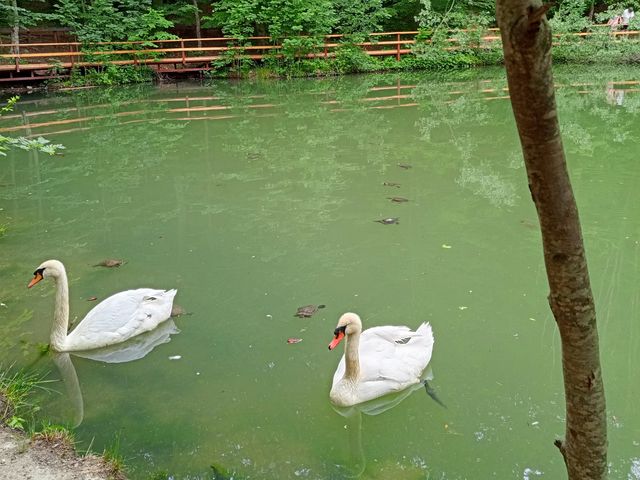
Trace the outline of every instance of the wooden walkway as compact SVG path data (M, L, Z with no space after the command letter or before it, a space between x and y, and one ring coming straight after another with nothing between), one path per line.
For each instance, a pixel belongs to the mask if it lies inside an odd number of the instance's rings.
M0 82L11 83L35 81L68 76L70 70L101 67L106 64L123 65L148 65L160 74L173 75L211 70L212 62L231 58L261 61L267 58L283 56L281 44L276 44L271 37L251 37L244 40L246 46L239 45L238 39L215 37L211 38L184 38L142 42L103 42L87 46L77 42L53 42L20 44L18 53L14 52L15 44L0 44ZM374 56L390 56L399 61L403 55L412 53L418 31L372 33L368 42L355 43L368 54ZM328 35L324 37L324 43L312 52L300 55L307 58L330 57L336 55L336 49L341 46L342 35ZM488 47L500 39L497 29L489 29L488 34L481 38L479 48ZM640 31L616 31L609 33L617 38L628 37L638 38ZM454 35L446 41L452 45L446 49L458 49L458 39ZM577 37L587 37L603 33L586 32L566 35Z

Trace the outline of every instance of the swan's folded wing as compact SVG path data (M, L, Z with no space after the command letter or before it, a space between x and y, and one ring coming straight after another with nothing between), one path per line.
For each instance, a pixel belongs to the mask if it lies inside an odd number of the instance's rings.
M67 340L72 345L82 345L82 349L91 348L97 348L110 344L117 343L154 328L161 322L169 318L176 290L167 291L144 288L120 292L109 297L92 309L82 321L68 336Z
M415 332L404 326L393 326L375 327L364 331L361 338L360 349L360 360L361 376L365 381L380 382L392 388L392 384L396 383L404 388L419 381L431 358L434 341L430 325L424 322Z

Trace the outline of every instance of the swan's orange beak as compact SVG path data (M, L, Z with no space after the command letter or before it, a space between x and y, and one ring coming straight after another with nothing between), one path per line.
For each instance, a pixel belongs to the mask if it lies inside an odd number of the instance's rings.
M329 350L332 350L341 342L345 335L345 331L339 331L336 335L335 337L328 346Z
M34 275L34 277L30 282L28 285L28 289L32 287L43 279L43 277L41 273L37 272Z

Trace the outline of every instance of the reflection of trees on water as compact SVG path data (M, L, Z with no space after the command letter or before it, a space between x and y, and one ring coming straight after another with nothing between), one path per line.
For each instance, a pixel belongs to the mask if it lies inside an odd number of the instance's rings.
M354 81L341 79L317 81L297 80L264 84L263 89L253 84L249 93L247 84L216 84L216 90L225 103L243 105L251 92L259 98L260 103L275 105L269 112L275 116L264 117L266 111L246 108L241 120L233 122L219 139L224 152L236 157L237 169L232 173L215 172L211 177L214 182L244 182L255 186L247 192L251 204L261 207L242 213L247 229L263 224L265 230L295 237L301 242L323 230L344 205L344 192L351 182L350 176L362 170L382 170L393 156L392 146L385 144L384 137L391 127L383 112L368 108L361 100L368 90L373 80L369 76ZM303 229L291 218L308 219Z
M514 164L505 161L505 157L511 159L517 154L519 146L512 138L514 133L511 116L499 115L504 109L504 100L488 98L488 95L503 96L502 82L498 80L490 83L447 81L422 82L411 93L420 103L419 117L415 123L427 151L434 143L441 158L431 159L441 172L451 172L456 184L487 200L496 207L514 206L518 198L517 194L520 175L513 170ZM512 145L511 149L504 150L505 145ZM495 145L503 146L499 152ZM493 90L485 94L483 90Z
M475 166L465 161L456 180L456 184L469 189L475 194L488 199L491 204L497 207L514 207L519 196L517 194L517 188L515 184L506 180L492 170L491 166L485 165Z

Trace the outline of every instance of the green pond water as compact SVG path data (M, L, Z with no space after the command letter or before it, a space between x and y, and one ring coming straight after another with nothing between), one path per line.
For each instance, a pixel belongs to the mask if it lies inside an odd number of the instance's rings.
M536 215L530 198L502 70L483 70L458 76L378 75L316 80L219 82L73 91L23 97L15 111L0 118L4 134L42 135L67 147L62 157L17 151L0 160L0 224L7 227L1 245L0 363L46 373L51 391L38 392L39 417L73 426L80 448L117 449L136 480L164 471L176 478L293 479L510 479L563 478L564 464L552 441L564 433L564 403L558 334L546 300L547 287ZM640 479L640 418L638 414L640 347L640 292L638 285L640 248L639 69L595 70L575 67L556 71L557 98L570 170L580 211L598 312L609 431L611 479ZM178 288L176 302L192 314L173 319L180 331L139 360L115 364L74 356L38 356L37 344L48 343L54 300L52 281L26 289L35 267L48 258L62 259L69 273L71 317L81 318L96 304L88 299L135 287ZM419 389L383 414L343 417L330 406L328 392L341 352L326 349L340 313L359 312L366 326L431 322L435 336L431 385L448 408L444 409ZM309 304L326 304L312 318L295 318L296 308ZM125 258L123 267L110 269L91 266L104 258ZM374 221L397 216L399 225L385 225ZM396 195L410 201L391 202Z

